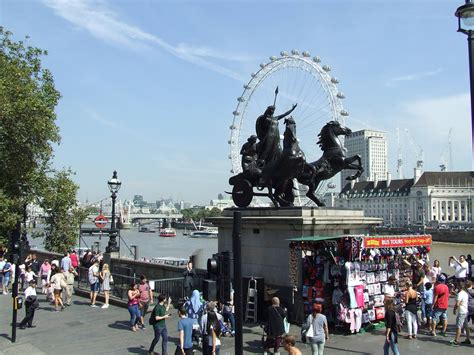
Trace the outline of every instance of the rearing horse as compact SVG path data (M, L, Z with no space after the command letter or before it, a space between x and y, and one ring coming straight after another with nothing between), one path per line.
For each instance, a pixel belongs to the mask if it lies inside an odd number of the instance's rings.
M314 162L305 164L304 173L297 178L298 182L309 187L306 196L316 203L319 206L325 206L325 204L316 197L315 192L321 181L330 179L339 172L344 169L349 169L358 170L355 174L346 178L348 180L353 180L361 176L363 169L360 155L356 155L346 158L345 151L338 136L342 135L347 136L353 132L348 128L335 121L329 121L322 129L318 136L319 140L317 143L323 151L322 157L318 160Z

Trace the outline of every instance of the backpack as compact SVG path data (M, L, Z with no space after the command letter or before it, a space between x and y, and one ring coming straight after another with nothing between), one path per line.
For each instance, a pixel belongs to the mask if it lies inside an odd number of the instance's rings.
M470 315L474 315L474 289L467 289L468 297L468 314Z
M153 309L150 315L149 321L149 325L153 325L152 326L156 324L157 323L156 316L156 310L158 305L156 305Z

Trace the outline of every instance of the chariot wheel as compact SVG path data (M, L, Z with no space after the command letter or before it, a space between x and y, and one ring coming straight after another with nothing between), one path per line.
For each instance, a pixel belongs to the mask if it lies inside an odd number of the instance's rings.
M232 198L235 204L239 207L243 208L249 206L253 198L253 188L250 182L246 179L242 179L236 183L233 187L232 194Z
M292 114L296 122L299 144L306 156L307 162L313 162L321 156L322 152L316 144L320 130L328 121L338 121L345 125L344 118L349 114L343 109L342 102L344 94L337 89L336 84L340 81L331 75L331 68L327 65L322 65L320 57L313 57L307 52L294 50L289 53L284 51L280 53L280 57L272 56L269 62L260 64L259 70L251 75L250 81L244 85L244 90L238 100L237 106L233 113L233 118L229 143L230 147L231 173L235 175L242 172L240 150L242 146L250 135L255 134L255 123L258 116L262 115L267 107L273 104L275 87L279 86L279 94L277 98L275 114L280 114L291 108L294 103L299 104ZM305 196L306 187L300 185L295 181L295 205L300 206L309 205L313 203ZM333 179L325 181L315 193L320 196L329 189L334 187L337 176ZM280 134L284 129L280 127Z

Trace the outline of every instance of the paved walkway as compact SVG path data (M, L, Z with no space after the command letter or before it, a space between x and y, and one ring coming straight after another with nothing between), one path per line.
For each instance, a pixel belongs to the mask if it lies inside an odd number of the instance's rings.
M153 335L151 327L135 333L129 330L129 315L126 309L114 306L105 309L89 307L87 298L74 296L73 305L61 312L54 312L52 306L41 297L40 308L36 313L34 323L37 327L24 330L17 329L17 343L11 343L11 296L0 295L0 354L19 354L23 355L54 354L146 354ZM326 343L325 354L348 354L357 355L382 353L382 347L384 339L382 329L374 332L347 336L335 335ZM417 340L400 339L399 346L401 354L428 354L432 355L453 353L460 354L474 354L474 345L452 348L448 343L453 337L452 325L448 330L448 337L431 337L420 333ZM262 354L260 347L261 331L259 327L244 327L244 354ZM168 322L169 339L168 354L174 354L177 333L176 328L178 318L174 310L173 316ZM233 338L223 338L222 355L229 355L234 353L233 349L234 345ZM304 354L310 354L309 347L299 342L298 346ZM291 325L291 333L299 335L299 328ZM24 309L19 311L19 320L23 319ZM450 323L454 323L454 317L450 312ZM161 353L161 344L154 350ZM200 354L202 349L197 349L196 353Z

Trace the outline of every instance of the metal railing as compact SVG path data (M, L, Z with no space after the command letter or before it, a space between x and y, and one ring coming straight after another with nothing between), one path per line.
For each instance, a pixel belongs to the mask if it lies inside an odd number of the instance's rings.
M154 301L156 302L159 295L163 294L172 298L173 302L184 298L185 295L184 290L184 279L180 276L179 278L157 279L149 280L151 286L154 294ZM127 300L127 293L130 287L130 284L133 282L138 284L140 281L139 277L135 276L130 276L114 272L112 273L113 281L110 286L111 287L110 296L123 300ZM77 270L78 274L77 283L77 287L85 289L90 289L90 284L88 278L88 268L80 267Z
M180 278L173 278L157 280L149 280L150 284L152 287L154 294L154 301L157 301L158 296L161 294L171 297L173 302L177 301L184 298L185 294L184 293L184 280L181 276Z

